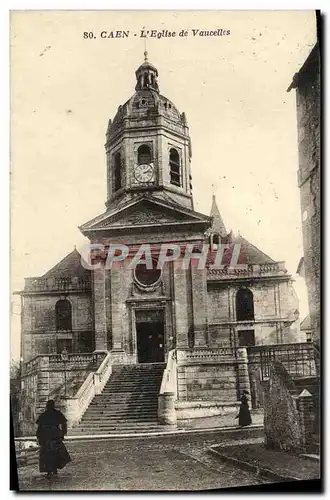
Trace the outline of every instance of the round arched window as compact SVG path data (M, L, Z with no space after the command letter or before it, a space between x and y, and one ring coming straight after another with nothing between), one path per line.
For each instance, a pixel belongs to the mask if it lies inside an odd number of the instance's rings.
M157 269L157 261L153 259L153 267L148 269L145 263L141 263L136 266L134 272L136 281L140 284L144 286L151 286L156 284L159 280L161 276L161 269Z

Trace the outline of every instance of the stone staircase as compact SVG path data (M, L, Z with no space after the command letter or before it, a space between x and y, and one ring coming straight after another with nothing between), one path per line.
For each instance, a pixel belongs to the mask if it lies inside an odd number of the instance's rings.
M90 435L105 434L118 434L163 431L165 426L159 424L157 416L158 410L158 396L165 367L165 363L154 363L150 364L124 365L113 365L112 373L101 394L95 396L85 413L79 425L69 431L69 435L79 435L86 434Z

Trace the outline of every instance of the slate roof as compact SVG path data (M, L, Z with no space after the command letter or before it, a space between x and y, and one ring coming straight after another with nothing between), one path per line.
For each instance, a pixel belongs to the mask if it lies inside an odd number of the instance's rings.
M300 328L302 331L311 330L311 322L310 315L308 314L301 323L300 326Z
M61 278L78 277L89 276L90 271L84 268L81 264L81 255L75 248L72 252L67 255L59 262L42 276L44 278Z
M260 264L275 263L276 261L274 260L255 246L243 237L239 235L234 239L234 243L241 243L241 249L240 256L243 260L238 263L251 264Z

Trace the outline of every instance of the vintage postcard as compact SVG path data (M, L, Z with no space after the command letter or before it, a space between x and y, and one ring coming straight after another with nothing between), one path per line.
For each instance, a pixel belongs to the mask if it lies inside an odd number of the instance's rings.
M315 11L34 11L11 11L10 22L11 112L11 414L19 491L199 491L272 486L288 482L320 489L320 433L319 414L320 344L320 51L318 15Z

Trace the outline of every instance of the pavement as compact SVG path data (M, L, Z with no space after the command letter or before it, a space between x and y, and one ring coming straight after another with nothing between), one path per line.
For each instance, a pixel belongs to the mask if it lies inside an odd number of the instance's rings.
M132 432L125 432L122 430L117 432L101 434L89 434L78 432L76 428L70 429L66 438L66 440L84 440L107 439L116 439L119 437L123 438L151 436L158 437L157 436L187 433L195 433L209 431L223 431L225 432L237 429L237 421L233 417L227 415L225 421L218 416L201 418L179 421L177 428L172 428L165 426L160 426L160 431ZM253 423L250 427L250 429L259 429L263 428L263 411L252 411L251 414ZM16 438L16 441L36 441L35 436L24 436L26 437Z
M256 429L214 431L176 434L151 437L120 438L109 440L78 441L70 440L66 444L73 461L53 479L49 480L39 473L37 464L19 468L19 491L171 491L200 491L241 486L262 485L270 481L249 470L238 470L238 466L220 459L210 453L210 447L220 443L225 444L234 443L242 445L256 442Z
M286 452L264 448L263 438L259 438L252 442L224 444L212 445L209 450L222 461L225 460L235 466L235 465L260 475L276 481L286 481L320 479L320 462L314 456L310 457L306 455L297 456Z
M185 429L195 429L224 428L233 428L238 426L238 420L234 418L237 414L237 412L221 416L205 417L178 421L178 428ZM264 422L264 414L262 409L260 410L251 410L251 414L253 425L258 426L263 426Z

